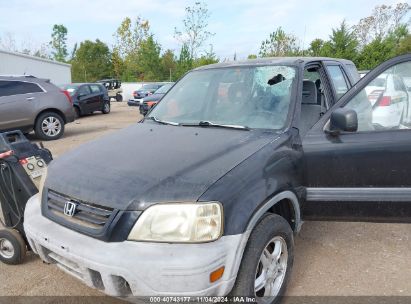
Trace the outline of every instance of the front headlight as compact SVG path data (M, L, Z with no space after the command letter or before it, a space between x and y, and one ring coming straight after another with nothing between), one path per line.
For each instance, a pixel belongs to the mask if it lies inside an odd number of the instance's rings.
M216 240L222 235L223 225L223 213L221 204L216 202L208 203L170 203L153 205L143 212L128 236L128 240L139 241L169 242L182 243L191 243L208 242Z

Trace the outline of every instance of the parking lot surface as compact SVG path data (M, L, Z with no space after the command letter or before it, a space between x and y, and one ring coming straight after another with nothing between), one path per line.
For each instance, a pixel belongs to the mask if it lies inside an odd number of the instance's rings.
M301 232L295 239L296 244L294 268L287 294L291 296L411 296L411 225L401 224L351 223L326 222L308 222L303 225ZM88 287L52 265L45 265L34 254L28 254L25 264L17 266L8 266L0 263L0 296L101 296L101 293ZM55 158L85 142L92 140L125 127L136 122L142 118L138 112L138 108L129 107L124 103L112 103L112 112L106 116L99 113L81 118L74 123L67 125L64 138L53 142L45 142L44 145L51 150ZM113 303L118 301L110 298ZM35 140L34 135L29 138Z

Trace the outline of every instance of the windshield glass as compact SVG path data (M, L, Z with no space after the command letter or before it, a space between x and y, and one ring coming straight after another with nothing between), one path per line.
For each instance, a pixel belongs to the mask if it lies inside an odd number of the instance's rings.
M64 85L60 86L60 88L66 91L71 95L69 96L73 96L76 92L76 91L78 88L78 86L77 85Z
M167 91L171 88L173 84L165 84L156 91L154 92L157 94L163 94L167 93Z
M295 68L287 66L253 66L251 67L235 67L195 71L191 72L176 84L173 88L152 111L148 117L153 117L158 120L166 121L181 124L196 124L205 121L217 124L245 126L249 128L274 129L282 129L286 121L289 109L292 89L296 75Z

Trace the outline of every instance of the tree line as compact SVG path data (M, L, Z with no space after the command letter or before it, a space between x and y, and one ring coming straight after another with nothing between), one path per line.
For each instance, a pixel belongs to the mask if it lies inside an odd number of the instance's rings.
M128 17L124 19L114 33L114 44L110 47L104 42L98 39L94 41L86 40L74 46L70 53L67 44L68 29L62 24L52 26L51 42L36 49L25 48L20 52L72 64L72 82L89 82L111 77L127 81L175 81L188 71L196 67L227 60L218 58L213 50L213 46L206 42L215 34L207 30L210 14L206 4L202 2L195 2L192 6L186 7L181 28L174 28L174 36L180 43L181 48L177 51L163 48L151 31L149 21L139 17L133 19ZM359 69L372 69L380 63L397 55L411 52L411 35L409 31L411 20L408 15L411 9L408 3L399 3L395 5L378 5L372 10L371 15L361 19L358 24L350 25L345 21L331 29L331 34L327 40L317 38L310 42L308 47L301 46L301 40L291 33L287 33L281 26L269 34L268 38L261 43L258 54L250 54L248 58L287 56L315 56L341 58L352 60ZM15 50L13 36L7 35L0 38L0 48ZM234 51L233 61L237 59Z

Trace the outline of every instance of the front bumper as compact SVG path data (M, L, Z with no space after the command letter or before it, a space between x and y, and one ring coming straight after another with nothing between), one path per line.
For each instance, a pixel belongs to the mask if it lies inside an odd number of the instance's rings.
M24 225L28 241L34 252L38 254L45 262L57 264L63 270L81 280L89 286L100 290L112 296L125 297L157 295L155 296L220 296L227 295L233 287L247 239L248 233L240 235L225 236L214 242L199 244L173 244L125 241L117 243L108 243L83 235L59 225L49 220L41 215L39 195L35 195L28 201L25 212L25 220ZM223 277L215 283L209 283L210 273L222 266L226 266Z

